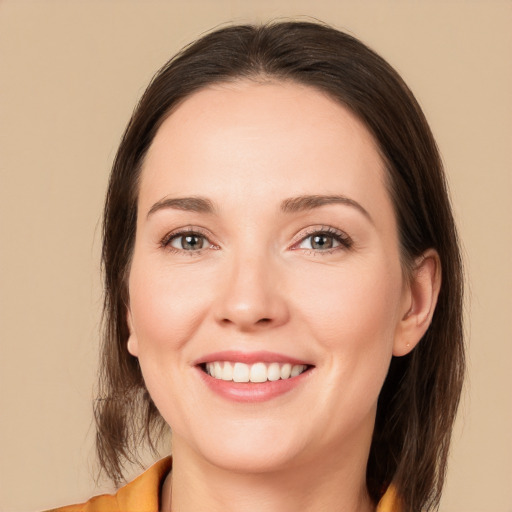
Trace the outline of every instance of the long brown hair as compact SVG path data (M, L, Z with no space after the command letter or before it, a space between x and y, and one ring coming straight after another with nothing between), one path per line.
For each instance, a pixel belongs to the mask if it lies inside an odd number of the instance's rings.
M441 160L432 134L417 101L395 70L379 56L355 38L320 23L283 22L259 26L244 25L222 28L203 37L180 52L156 74L140 101L126 129L113 165L104 213L103 264L105 284L104 329L99 396L95 404L97 427L97 451L102 468L117 484L123 479L123 462L137 460L137 451L143 441L152 443L162 428L163 421L145 388L138 361L127 352L128 329L126 319L128 300L127 279L134 242L137 208L138 181L143 159L160 125L180 102L195 92L211 84L241 79L290 81L316 88L347 107L361 119L374 136L388 171L388 184L398 223L403 268L407 270L417 256L430 248L436 249L440 256L443 280L432 323L418 346L407 356L393 359L379 399L375 427L367 469L367 484L371 497L377 502L391 482L395 485L406 512L437 509L444 479L451 432L459 400L464 372L464 353L462 316L463 282L461 258Z

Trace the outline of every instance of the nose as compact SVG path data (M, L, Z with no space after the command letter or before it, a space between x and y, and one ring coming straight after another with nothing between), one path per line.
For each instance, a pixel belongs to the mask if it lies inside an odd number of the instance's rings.
M256 331L272 327L277 327L287 322L289 318L289 310L284 285L284 276L277 263L273 263L267 258L252 255L246 257L240 256L230 261L228 271L223 279L217 297L217 305L215 309L216 321L225 326L231 326L245 332Z

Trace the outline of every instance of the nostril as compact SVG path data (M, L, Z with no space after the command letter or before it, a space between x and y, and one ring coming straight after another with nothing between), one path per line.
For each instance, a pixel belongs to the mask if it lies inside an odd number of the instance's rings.
M272 322L273 321L269 318L262 318L258 320L257 319L256 324L262 325L265 325ZM226 324L230 324L234 322L231 319L227 318L223 318L222 321L222 323Z

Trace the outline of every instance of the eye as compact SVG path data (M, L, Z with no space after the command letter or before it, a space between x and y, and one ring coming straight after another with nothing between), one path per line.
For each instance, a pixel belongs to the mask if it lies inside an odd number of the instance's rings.
M181 252L198 252L208 247L213 248L213 245L205 235L196 231L190 230L185 231L175 232L166 235L160 242L161 246L172 251Z
M189 251L193 251L201 249L205 247L207 243L206 237L195 233L188 233L175 236L169 241L168 245L178 249Z
M323 228L320 230L316 230L301 239L294 247L296 249L312 250L322 252L330 252L339 248L350 248L352 245L352 241L349 236L333 228Z
M332 235L328 235L323 233L318 233L320 234L311 235L304 239L299 246L301 248L313 249L318 250L323 250L333 248L339 246L340 244Z

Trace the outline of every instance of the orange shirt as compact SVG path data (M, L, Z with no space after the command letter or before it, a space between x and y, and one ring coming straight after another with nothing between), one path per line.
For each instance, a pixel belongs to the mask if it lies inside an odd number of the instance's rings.
M172 465L171 457L167 457L152 465L148 470L131 482L118 490L114 495L106 494L94 497L84 503L53 509L47 512L159 512L159 499L161 486ZM389 488L377 506L377 512L399 512L398 504L394 490Z

